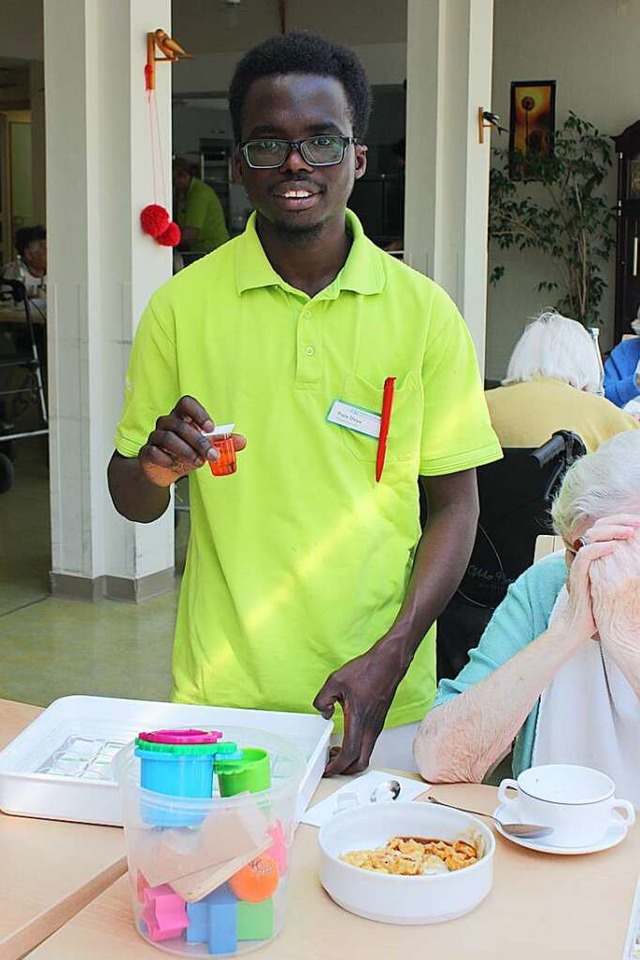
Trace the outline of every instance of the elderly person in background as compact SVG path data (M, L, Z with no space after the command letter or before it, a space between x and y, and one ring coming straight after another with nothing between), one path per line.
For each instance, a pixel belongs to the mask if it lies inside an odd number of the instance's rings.
M627 409L636 413L640 412L640 317L632 322L631 327L636 335L620 342L611 352L604 365L604 384L605 396L617 406Z
M640 491L640 433L624 433L606 442L594 453L581 458L568 471L552 510L555 529L565 542L565 554L555 554L533 565L512 585L466 665L455 680L442 680L435 703L420 727L414 749L419 772L429 782L478 782L507 754L515 737L514 775L533 765L548 763L573 763L597 768L612 776L620 794L640 806Z
M42 225L21 228L16 231L14 242L17 254L16 259L6 264L2 272L2 279L20 280L25 286L27 295L31 300L39 301L43 306L46 298L46 282L47 262L46 231Z
M638 428L638 422L599 394L602 386L600 362L596 347L586 329L578 322L547 310L528 325L515 347L508 366L507 375L501 387L485 392L492 423L503 447L537 447L544 443L554 432L562 429L571 430L582 438L589 452L593 451L605 440L620 432Z

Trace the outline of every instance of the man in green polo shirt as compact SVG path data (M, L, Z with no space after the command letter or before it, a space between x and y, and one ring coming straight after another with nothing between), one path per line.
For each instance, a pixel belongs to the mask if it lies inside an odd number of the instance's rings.
M181 249L197 252L209 253L226 242L229 238L221 203L215 191L207 184L192 175L190 166L184 158L176 158L173 162L174 206L174 217L181 230Z
M326 771L354 773L373 761L411 768L413 733L435 696L434 622L461 578L472 547L478 513L475 467L501 456L490 424L470 336L452 301L437 285L372 245L345 203L366 166L365 134L371 95L363 68L353 53L310 34L289 34L266 41L242 56L230 87L230 107L238 145L234 167L256 210L243 234L177 276L153 295L136 334L127 380L125 405L109 470L110 489L117 509L132 521L151 522L166 510L175 479L190 475L191 536L180 600L173 659L175 700L309 713L315 708L345 724L342 744ZM237 424L238 471L231 476L213 477L206 463L218 456L202 433L212 431L213 421ZM428 497L429 521L420 534L418 477ZM387 442L380 436L382 407L391 408Z

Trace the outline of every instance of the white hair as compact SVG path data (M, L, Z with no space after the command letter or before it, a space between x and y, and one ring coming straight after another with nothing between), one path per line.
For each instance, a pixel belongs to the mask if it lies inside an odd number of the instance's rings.
M556 534L571 542L573 532L576 528L591 524L602 517L619 513L640 514L640 430L632 430L617 434L598 447L596 451L577 460L566 473L559 492L553 503L551 513Z
M504 384L529 381L539 376L562 381L578 389L593 393L601 393L601 370L596 346L589 333L579 322L563 316L551 309L542 313L527 326L515 347L510 359Z
M636 317L631 323L631 327L633 331L636 335L640 335L640 317Z

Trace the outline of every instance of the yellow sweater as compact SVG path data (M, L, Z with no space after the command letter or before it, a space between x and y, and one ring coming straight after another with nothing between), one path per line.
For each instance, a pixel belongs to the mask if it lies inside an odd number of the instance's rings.
M582 438L589 452L594 451L603 441L624 430L637 429L640 423L605 398L579 390L562 381L544 378L537 378L530 381L510 384L485 392L492 424L503 447L537 447L544 443L556 431L563 429L572 430Z

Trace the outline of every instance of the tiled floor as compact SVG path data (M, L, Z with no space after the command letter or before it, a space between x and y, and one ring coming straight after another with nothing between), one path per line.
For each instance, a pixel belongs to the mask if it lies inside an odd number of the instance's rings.
M16 477L12 489L0 497L0 697L46 706L55 698L73 693L166 700L170 693L170 661L178 582L173 592L137 605L104 600L93 604L52 598L47 591L50 565L50 537L46 442L41 438L21 439L15 464ZM181 513L178 542L183 550L188 516Z

